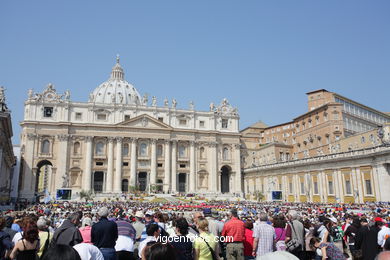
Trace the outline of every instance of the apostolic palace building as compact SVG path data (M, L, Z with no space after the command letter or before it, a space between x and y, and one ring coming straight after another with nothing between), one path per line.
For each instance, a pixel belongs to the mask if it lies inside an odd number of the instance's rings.
M169 101L165 99L160 107L156 97L141 96L134 86L125 80L124 73L118 58L109 78L91 92L86 102L72 102L69 90L60 95L51 83L40 93L28 92L28 98L25 102L24 120L22 121L21 148L22 162L19 186L20 198L31 198L48 190L53 198L57 189L66 188L72 189L72 197L76 197L80 191L89 191L102 196L115 196L125 192L136 190L151 192L180 193L242 193L241 182L239 116L236 109L225 98L218 106L211 103L208 111L197 111L191 101L187 109L178 108L176 99Z
M21 123L21 162L19 184L19 194L21 198L31 199L48 192L54 197L58 189L72 190L72 198L78 198L81 192L89 192L98 197L116 197L123 193L138 191L165 193L198 193L215 197L221 194L242 195L249 199L277 200L295 202L351 202L390 201L390 113L381 112L335 93L323 89L307 93L308 101L308 111L284 124L272 126L259 122L240 131L238 111L224 98L218 105L211 104L207 111L197 111L192 101L186 109L179 108L175 99L157 101L156 97L141 96L134 86L125 80L123 71L118 58L109 79L93 90L85 102L72 101L69 90L61 95L51 83L39 94L30 89L25 104L24 119Z

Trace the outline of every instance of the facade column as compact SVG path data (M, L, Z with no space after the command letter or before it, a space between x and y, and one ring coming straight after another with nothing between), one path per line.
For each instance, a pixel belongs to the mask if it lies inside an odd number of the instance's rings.
M131 156L130 175L130 184L132 187L136 187L136 179L137 161L137 140L139 139L135 138L132 138L131 141Z
M92 185L91 181L92 177L92 145L93 137L89 136L88 135L85 139L86 149L85 165L85 169L83 173L83 184L82 186L84 191L91 191L91 187Z
M172 142L172 152L171 157L172 161L171 178L171 193L176 193L177 191L177 141L175 140L173 141Z
M195 148L195 143L196 142L192 141L190 143L190 165L189 184L189 192L195 192L196 190L196 170L195 165L196 167Z
M340 190L337 174L338 170L336 169L334 170L333 171L332 176L333 180L333 184L334 190L335 200L337 203L339 198L340 200L341 193L340 195Z
M326 179L325 172L323 171L320 172L321 188L321 202L323 203L327 203L328 198L327 191L328 183Z
M236 175L235 175L236 177L234 187L235 185L235 192L241 194L242 194L242 182L241 163L241 158L240 153L241 145L239 144L235 144L234 147L234 166Z
M69 174L67 165L68 161L68 145L69 135L65 134L60 134L62 135L57 135L57 139L59 140L58 150L56 154L61 155L61 160L57 160L57 172L55 186L56 189L61 188L70 188L70 174Z
M390 201L390 193L388 192L388 188L390 185L390 177L388 165L383 163L382 163L372 166L373 185L375 188L375 192L376 200L379 201Z
M364 203L364 195L365 197L364 188L364 183L362 183L362 177L363 177L359 167L355 167L357 168L354 168L358 192L358 202L360 203Z
M344 185L344 181L343 174L339 168L336 172L336 178L338 183L339 191L340 195L339 193L339 200L338 202L344 203L344 191L343 187Z
M113 188L113 177L114 151L113 145L114 141L114 139L113 137L109 137L108 140L108 155L107 168L106 187L106 192L111 193Z
M165 158L164 167L164 189L163 187L164 193L168 193L170 188L170 155L171 151L170 146L170 142L171 141L167 140L165 142L165 147L164 160Z
M150 180L150 184L152 185L156 185L157 177L157 154L156 149L157 141L156 139L152 139L151 142L151 167Z
M38 139L36 135L31 133L26 135L26 141L25 150L23 154L24 162L22 161L24 163L23 167L22 180L22 188L20 192L20 197L24 198L31 199L34 197L35 185L35 181L33 178L34 174L33 172L33 168L35 168L34 161L35 150L36 142Z
M217 192L216 186L217 184L217 179L219 175L219 171L217 169L218 162L217 155L217 151L216 146L217 148L217 143L209 143L209 157L210 159L208 163L209 165L209 181L208 190L212 192Z
M123 138L119 137L117 137L116 140L116 163L115 168L114 185L113 189L114 193L120 193L122 192L121 188L122 168L122 144Z

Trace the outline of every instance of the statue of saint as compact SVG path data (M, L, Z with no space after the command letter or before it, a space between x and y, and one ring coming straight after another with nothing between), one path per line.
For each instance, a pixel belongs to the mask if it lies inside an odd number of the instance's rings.
M89 102L93 102L94 98L94 95L92 91L89 95Z
M164 101L164 106L167 107L169 106L169 102L167 98L165 98Z
M210 105L210 110L212 113L215 109L215 106L213 102L211 102Z
M142 99L142 105L147 106L148 100L148 95L146 94L145 93Z
M176 108L177 104L177 103L176 99L173 99L172 102L172 108Z
M4 92L5 88L2 86L0 86L0 103L5 103L5 96Z
M194 110L194 102L192 101L190 101L189 106L190 110Z
M65 99L66 101L70 100L70 92L71 91L67 90L65 92Z
M157 106L157 101L155 96L153 96L152 99L152 106Z

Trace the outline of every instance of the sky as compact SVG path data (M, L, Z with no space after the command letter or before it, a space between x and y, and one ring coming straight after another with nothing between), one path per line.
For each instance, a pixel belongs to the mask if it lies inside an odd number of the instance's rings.
M164 98L177 100L179 108L188 108L189 101L194 101L196 110L208 110L211 102L219 104L224 97L240 112L240 130L260 120L270 126L287 122L307 111L307 92L324 88L381 111L390 112L390 1L330 0L295 0L262 1L258 0L219 0L109 1L90 0L32 1L2 0L0 4L0 84L6 88L7 105L12 112L14 143L19 143L20 128L19 124L23 119L23 105L30 87L36 92L42 92L48 83L53 83L59 93L69 90L73 101L87 101L89 93L108 78L118 53L125 72L125 77L142 95L146 93L157 98L158 103L161 107Z

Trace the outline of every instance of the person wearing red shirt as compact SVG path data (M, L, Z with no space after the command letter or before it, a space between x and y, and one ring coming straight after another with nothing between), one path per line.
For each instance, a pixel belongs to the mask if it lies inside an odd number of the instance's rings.
M244 243L244 256L245 260L255 259L256 258L252 256L253 245L254 241L253 232L253 222L249 220L247 220L244 225L245 227L245 235L243 245Z
M245 237L245 229L244 222L238 219L238 214L236 209L232 209L230 213L230 220L224 225L221 236L225 237L225 242L227 242L226 251L226 256L227 260L244 260L244 244L243 244Z

